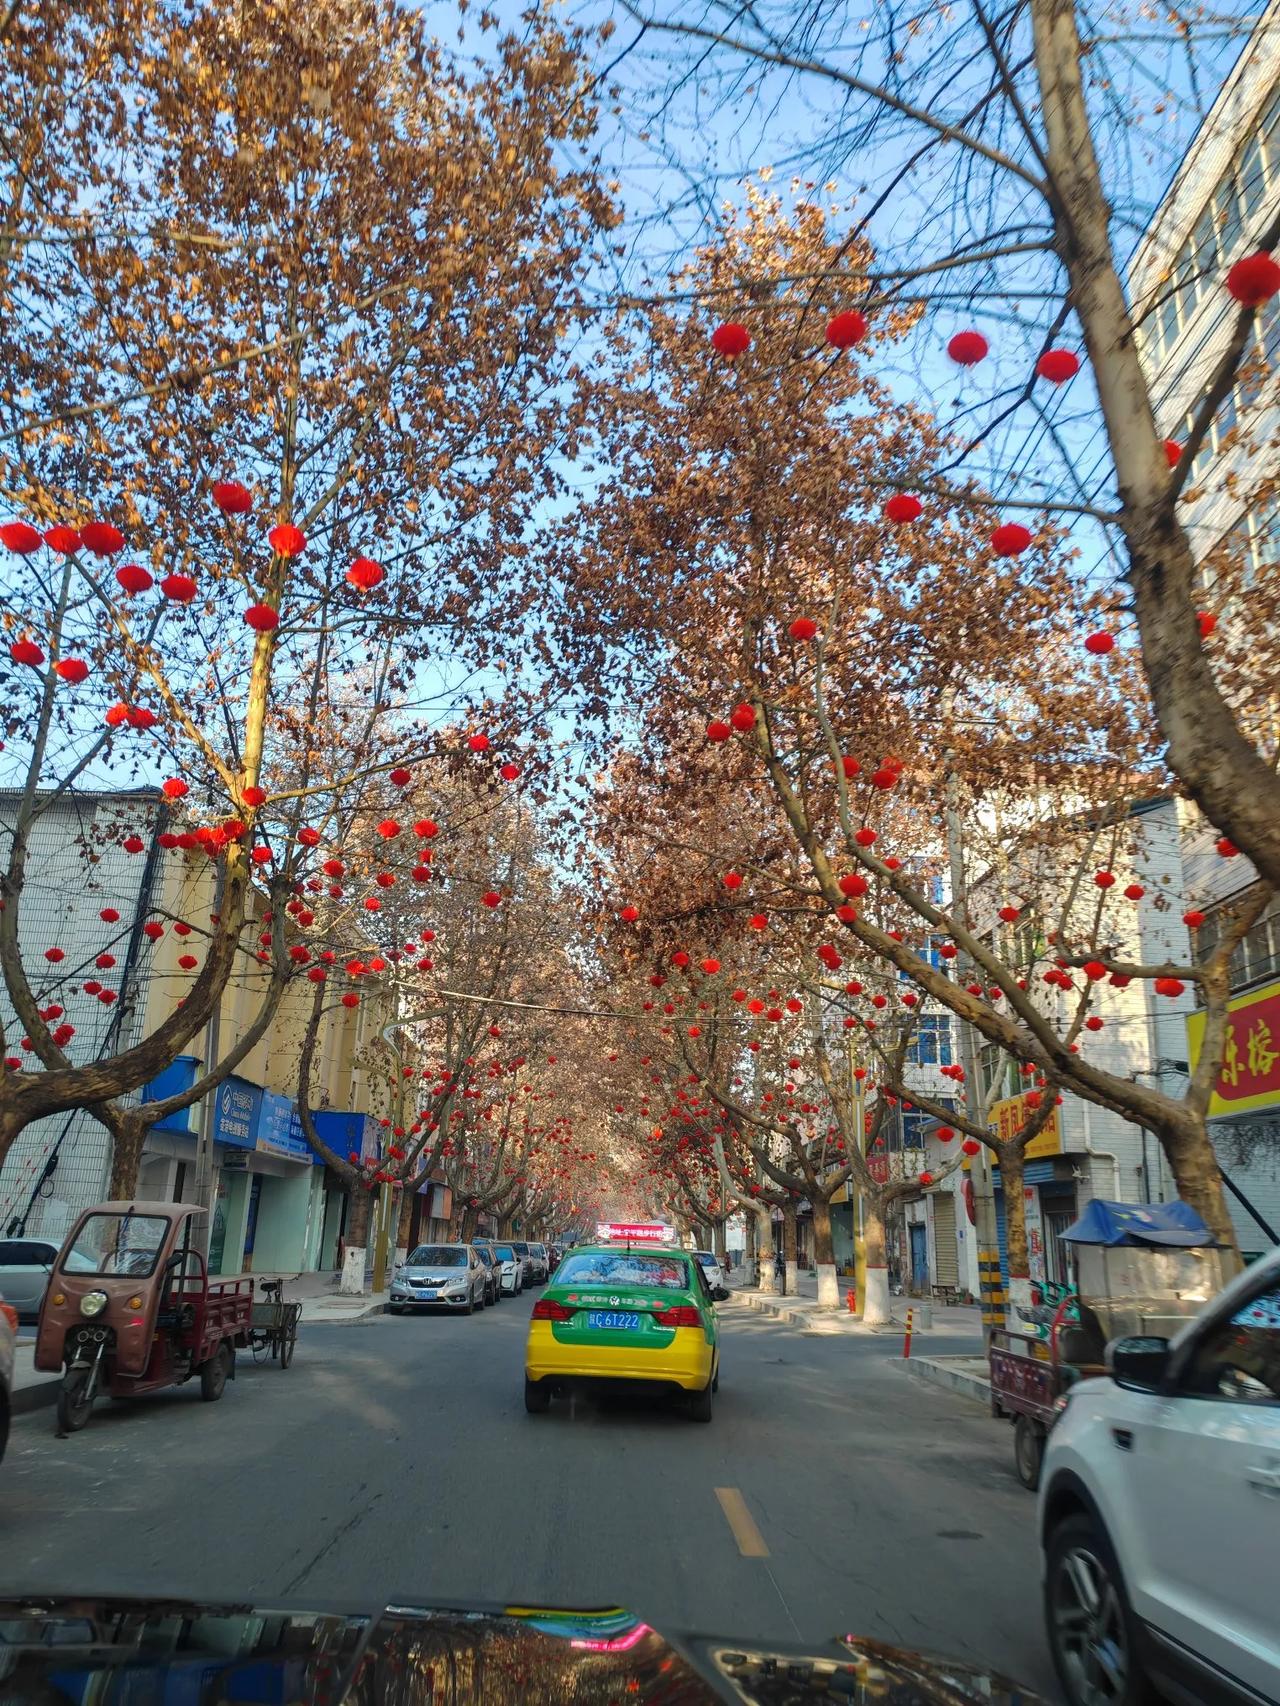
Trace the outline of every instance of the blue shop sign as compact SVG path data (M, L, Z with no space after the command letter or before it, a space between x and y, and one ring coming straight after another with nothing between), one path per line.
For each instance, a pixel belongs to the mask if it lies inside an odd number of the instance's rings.
M194 1085L201 1062L195 1057L182 1055L177 1057L160 1073L143 1087L139 1097L142 1102L155 1102L165 1100L170 1096L188 1091ZM154 1122L152 1130L191 1136L193 1104L189 1104Z
M376 1120L368 1114L348 1111L327 1110L313 1115L318 1137L344 1161L353 1152L363 1159L376 1158L380 1153L380 1129Z
M213 1137L215 1142L238 1148L253 1149L257 1147L258 1122L263 1092L260 1087L232 1074L218 1085L215 1094L214 1126Z

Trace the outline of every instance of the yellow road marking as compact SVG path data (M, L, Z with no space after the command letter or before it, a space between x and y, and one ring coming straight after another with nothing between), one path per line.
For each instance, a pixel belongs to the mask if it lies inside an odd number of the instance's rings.
M749 1557L769 1557L769 1551L757 1526L748 1509L742 1493L737 1488L715 1488L715 1494L742 1556Z

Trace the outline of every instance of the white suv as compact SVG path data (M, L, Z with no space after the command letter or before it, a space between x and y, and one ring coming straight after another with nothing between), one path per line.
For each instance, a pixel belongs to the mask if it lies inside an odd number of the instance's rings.
M1055 1664L1070 1706L1137 1706L1157 1689L1177 1702L1280 1703L1280 1253L1278 1249L1240 1275L1171 1341L1153 1338L1120 1339L1108 1350L1112 1376L1075 1385L1045 1447L1038 1507L1047 1630Z

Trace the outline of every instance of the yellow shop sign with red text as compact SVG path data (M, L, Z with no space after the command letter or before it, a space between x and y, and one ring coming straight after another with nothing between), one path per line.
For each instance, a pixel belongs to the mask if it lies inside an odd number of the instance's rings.
M1228 1004L1228 1018L1222 1066L1207 1110L1210 1117L1259 1109L1280 1102L1280 982L1274 982L1230 1000ZM1187 1022L1191 1068L1195 1068L1203 1043L1206 1015L1201 1011L1189 1015Z
M1028 1099L1028 1094L1024 1093L996 1102L990 1109L989 1124L992 1131L1002 1141L1016 1136L1033 1118L1037 1110ZM1027 1146L1024 1152L1024 1159L1032 1159L1056 1155L1062 1153L1062 1136L1060 1110L1055 1106L1043 1129ZM1052 1094L1046 1090L1043 1095Z

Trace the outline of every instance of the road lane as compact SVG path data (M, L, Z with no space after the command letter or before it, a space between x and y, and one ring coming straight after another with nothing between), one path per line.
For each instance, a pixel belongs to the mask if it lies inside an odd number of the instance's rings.
M723 1306L722 1378L714 1422L700 1427L664 1404L556 1403L545 1417L523 1412L521 1354L531 1301L527 1296L470 1318L412 1317L304 1329L291 1370L245 1361L221 1403L204 1406L191 1386L129 1405L101 1404L85 1433L57 1442L48 1412L19 1418L0 1477L0 1591L131 1591L359 1603L374 1599L625 1604L652 1622L746 1638L820 1642L845 1629L995 1665L1046 1691L1051 1685L1039 1620L1033 1501L1013 1479L1007 1433L972 1404L909 1380L894 1340L808 1337L735 1304Z

